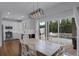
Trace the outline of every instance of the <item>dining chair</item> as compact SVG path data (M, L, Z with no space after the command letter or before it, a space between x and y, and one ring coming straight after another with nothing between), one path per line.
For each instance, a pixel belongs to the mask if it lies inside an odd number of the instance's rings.
M22 43L21 44L21 55L23 56L27 56L28 54L28 46Z
M29 56L36 56L37 55L36 52L36 48L34 44L29 44L28 48L28 52Z
M57 56L62 56L64 52L64 50L63 46L61 46L56 55Z

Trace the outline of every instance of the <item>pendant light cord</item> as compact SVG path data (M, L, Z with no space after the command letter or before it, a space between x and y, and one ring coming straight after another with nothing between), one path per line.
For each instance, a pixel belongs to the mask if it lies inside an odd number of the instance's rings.
M38 8L38 0L37 1L37 10Z
M35 1L34 3L34 0L33 1L33 12L35 10L34 5ZM38 4L38 0L37 0L36 5L37 3L37 10L39 8Z
M34 10L34 0L33 1L33 12Z

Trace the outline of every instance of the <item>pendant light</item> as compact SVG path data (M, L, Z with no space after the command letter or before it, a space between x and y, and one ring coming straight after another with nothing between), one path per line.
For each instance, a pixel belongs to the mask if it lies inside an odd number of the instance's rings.
M33 4L33 13L32 11L29 15L30 18L35 19L40 18L44 15L44 11L40 8L38 6L38 1L36 2L37 4L37 9L35 11L34 5L34 1Z

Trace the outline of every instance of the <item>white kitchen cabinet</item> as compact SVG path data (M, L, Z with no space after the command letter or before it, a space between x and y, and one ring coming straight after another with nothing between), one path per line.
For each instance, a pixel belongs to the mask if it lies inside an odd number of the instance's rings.
M13 35L13 38L19 38L20 40L22 31L21 22L9 21L2 21L3 26L3 30L4 36L3 34L4 38L5 41L5 32L8 31L12 31ZM6 26L12 26L12 29L8 30L5 29Z

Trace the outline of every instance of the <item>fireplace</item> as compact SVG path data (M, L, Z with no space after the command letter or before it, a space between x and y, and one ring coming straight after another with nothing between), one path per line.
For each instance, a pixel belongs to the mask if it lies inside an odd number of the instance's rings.
M34 38L35 38L35 34L29 34L29 39Z

